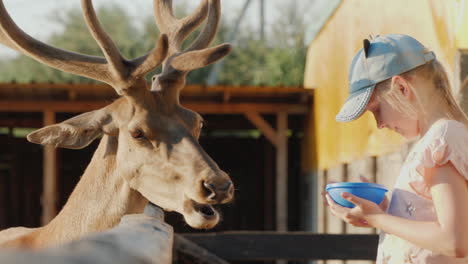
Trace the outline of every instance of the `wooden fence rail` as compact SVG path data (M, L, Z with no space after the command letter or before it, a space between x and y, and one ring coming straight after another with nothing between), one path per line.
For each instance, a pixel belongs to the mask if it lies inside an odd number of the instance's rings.
M164 222L164 214L161 209L153 205L148 205L142 215L126 215L117 227L103 232L87 236L80 240L71 242L57 247L36 251L14 250L0 250L0 263L19 264L128 264L160 264L181 263L226 264L231 261L306 260L372 260L376 258L377 235L368 235L364 234L348 235L317 234L302 232L254 232L250 231L215 233L181 234L174 236L172 227Z
M213 254L227 261L259 261L278 260L282 259L289 260L375 260L376 256L378 240L378 236L373 234L355 234L351 235L325 234L315 234L307 232L286 232L282 233L276 232L236 232L201 234L184 234L185 238L204 248Z

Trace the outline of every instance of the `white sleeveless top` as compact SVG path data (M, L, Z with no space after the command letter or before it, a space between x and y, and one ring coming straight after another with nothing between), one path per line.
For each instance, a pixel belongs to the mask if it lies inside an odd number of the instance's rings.
M424 169L444 164L450 161L460 174L468 181L468 131L462 123L452 120L438 120L415 145L405 160L394 188L391 200L387 213L396 216L417 221L438 221L431 197L430 190L424 178ZM419 247L396 236L381 232L379 242L376 264L397 264L408 263L417 264L421 263L430 264L468 264L468 258L456 258L447 256Z

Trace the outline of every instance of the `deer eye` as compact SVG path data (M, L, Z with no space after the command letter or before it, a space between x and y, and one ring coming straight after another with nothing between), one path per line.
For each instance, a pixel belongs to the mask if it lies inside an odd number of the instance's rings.
M132 137L136 139L142 139L144 138L144 134L142 130L138 129L135 130L130 132Z

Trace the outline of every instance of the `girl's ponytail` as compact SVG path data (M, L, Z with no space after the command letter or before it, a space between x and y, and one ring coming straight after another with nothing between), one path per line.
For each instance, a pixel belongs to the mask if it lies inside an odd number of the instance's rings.
M443 97L448 105L449 109L448 118L456 120L468 126L468 118L458 103L453 95L451 85L449 80L448 75L443 65L436 59L431 62L427 66L428 73L433 82L436 91L440 93Z

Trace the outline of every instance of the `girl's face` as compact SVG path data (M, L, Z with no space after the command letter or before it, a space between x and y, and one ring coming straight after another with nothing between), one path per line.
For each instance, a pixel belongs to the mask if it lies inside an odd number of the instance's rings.
M409 139L415 137L419 135L419 130L418 123L417 119L412 119L409 115L402 113L396 109L388 102L384 98L377 96L375 92L374 92L367 106L366 110L371 111L376 121L378 129L387 128L396 132Z

